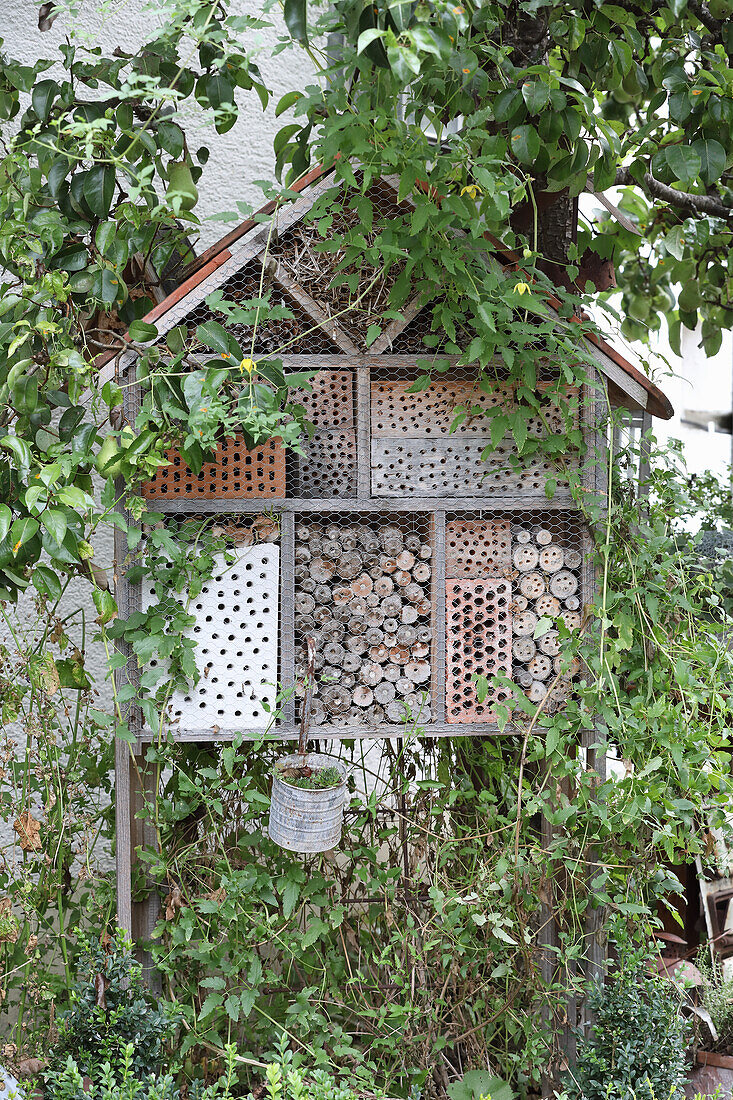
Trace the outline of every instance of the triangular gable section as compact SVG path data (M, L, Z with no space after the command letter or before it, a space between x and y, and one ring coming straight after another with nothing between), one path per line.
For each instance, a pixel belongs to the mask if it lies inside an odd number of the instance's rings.
M185 323L187 327L216 316L204 301L215 289L224 291L224 297L258 298L263 260L265 264L264 284L271 290L273 300L286 306L293 314L292 320L279 320L258 328L253 354L341 354L353 357L362 354L426 355L442 350L425 346L423 337L432 331L429 303L415 298L408 302L398 318L389 321L377 339L367 348L366 339L370 325L381 322L380 313L387 307L389 292L400 271L398 266L383 280L377 280L369 293L359 289L357 309L349 308L354 294L345 287L331 287L340 254L314 247L323 240L315 224L303 222L320 195L343 186L330 172L318 174L295 201L279 210L274 221L245 223L207 252L193 265L194 274L176 291L147 315L162 337L173 327ZM604 341L590 337L585 344L600 371L633 405L666 419L672 415L671 405L662 392ZM383 217L411 204L409 198L398 204L396 177L377 179L372 188L374 204ZM334 214L334 234L359 222L356 214L349 210ZM120 367L130 359L130 353L106 356L99 366L116 359ZM244 347L252 331L239 333ZM497 264L497 258L487 250L487 263Z
M287 354L338 352L350 355L387 350L393 339L407 326L421 306L416 300L407 304L400 317L389 322L376 344L368 348L366 339L370 325L381 322L381 312L388 307L389 291L402 270L394 267L384 279L378 279L366 294L361 288L355 295L346 285L331 287L341 253L320 248L324 240L316 226L303 220L322 193L343 186L328 175L311 184L298 200L278 212L274 227L270 221L254 227L228 247L229 256L217 252L199 272L202 278L160 315L153 315L161 337L174 327L216 317L204 301L214 290L221 290L226 298L251 298L259 296L259 276L263 260L267 268L263 286L272 291L274 301L287 305L295 315L292 329L309 334L297 343L287 337ZM378 215L389 217L399 209L394 189L383 180L375 181L370 193ZM275 353L274 334L288 328L285 320L261 327L255 348L260 354ZM333 234L338 235L359 223L355 212L348 210L334 214Z

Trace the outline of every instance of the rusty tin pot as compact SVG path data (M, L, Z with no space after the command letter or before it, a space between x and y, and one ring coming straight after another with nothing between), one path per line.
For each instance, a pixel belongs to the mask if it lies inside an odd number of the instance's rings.
M337 846L340 841L346 792L347 770L340 761L330 756L314 753L293 753L276 761L273 778L268 831L271 839L286 850L311 854L328 851ZM341 781L333 787L312 789L296 787L284 781L277 773L289 767L297 767L305 765L315 769L335 767L341 776Z

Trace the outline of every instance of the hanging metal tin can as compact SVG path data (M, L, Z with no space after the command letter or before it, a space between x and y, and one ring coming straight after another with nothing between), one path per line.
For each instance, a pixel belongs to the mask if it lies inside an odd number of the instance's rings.
M343 764L333 757L315 753L294 753L277 760L274 770L268 831L272 840L286 850L302 853L316 853L328 851L337 846L340 840L347 787L347 772ZM305 766L315 771L327 768L335 768L342 779L336 786L323 788L304 788L291 785L282 778L280 774L291 768L298 769Z

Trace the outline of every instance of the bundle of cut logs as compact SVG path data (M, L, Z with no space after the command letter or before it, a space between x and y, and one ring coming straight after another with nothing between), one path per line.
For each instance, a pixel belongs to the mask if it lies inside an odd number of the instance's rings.
M299 644L295 678L301 692L305 673L303 640L310 634L316 641L317 692L313 701L312 724L377 725L381 723L400 724L411 718L421 725L430 721L431 565L432 549L426 536L389 523L373 526L358 522L344 526L302 521L296 525L295 574L295 628Z
M576 660L568 670L564 666L558 629L549 629L535 639L536 626L542 618L559 619L571 630L579 628L581 621L581 602L578 572L583 558L579 550L562 546L555 542L551 531L543 527L531 529L513 529L513 565L516 572L512 609L513 643L513 677L516 683L527 690L528 697L534 704L542 701L552 680L559 673L563 677L553 690L552 700L556 705L569 694L569 682L579 669Z

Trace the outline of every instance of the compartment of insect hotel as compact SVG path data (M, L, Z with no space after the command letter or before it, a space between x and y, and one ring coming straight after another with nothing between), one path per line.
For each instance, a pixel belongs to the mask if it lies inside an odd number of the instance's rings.
M499 500L513 494L544 497L546 480L552 476L560 493L568 486L550 459L540 451L516 462L516 447L510 433L494 445L491 434L492 415L513 413L517 407L514 389L507 383L481 375L473 367L454 367L434 377L426 388L414 389L421 372L408 368L397 371L375 370L371 382L371 495L378 497L426 496L459 498L486 495ZM549 432L561 430L564 406L577 424L577 388L563 387L561 396L551 381L543 381L537 389L546 398L543 410L527 420L528 437L542 438Z
M582 601L583 528L580 518L572 512L560 511L543 514L489 513L448 515L446 525L446 721L459 724L494 720L493 707L507 697L507 691L491 685L491 678L503 673L526 691L531 703L540 704L551 688L550 706L554 707L567 698L577 665L566 668L561 653L560 621L570 632L581 627ZM477 701L475 677L486 677L490 687L485 701Z
M290 457L289 496L306 499L356 496L357 484L356 423L355 408L355 374L353 370L324 365L310 381L310 388L292 392L292 399L304 408L306 418L314 427L313 435L301 441L302 454L292 451Z
M295 527L295 590L296 680L302 685L305 672L304 641L309 636L315 637L318 686L313 703L313 726L363 726L398 725L412 719L423 725L432 722L432 644L434 624L433 551L429 518L385 514L359 515L341 514L324 517L314 514L298 516Z
M198 594L166 594L161 604L155 584L150 578L142 584L141 603L143 610L158 606L163 621L173 609L173 600L194 619L183 635L196 643L196 661L200 676L197 684L172 692L166 711L167 724L174 734L230 730L264 730L270 726L276 713L279 669L280 593L280 573L281 557L279 516L263 514L250 517L220 516L205 524L199 515L168 524L170 533L174 538L186 524L209 533L223 546L213 554L214 569ZM203 549L204 541L195 536L190 543L194 554ZM156 670L159 662L152 660L149 667Z

